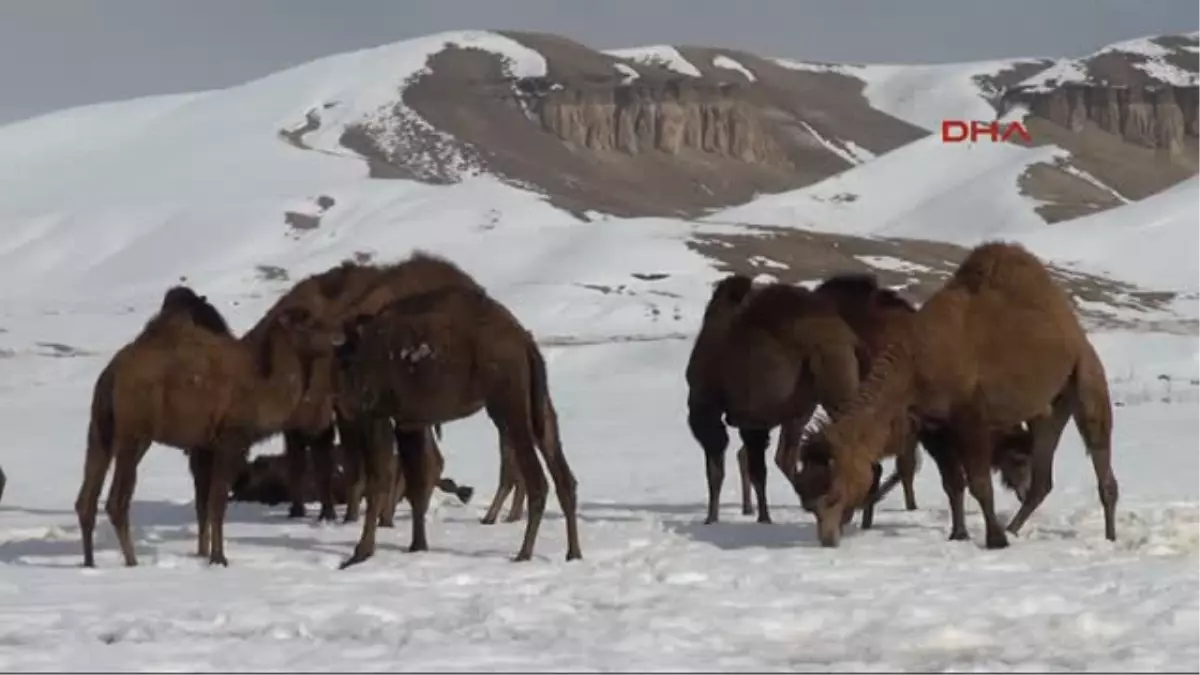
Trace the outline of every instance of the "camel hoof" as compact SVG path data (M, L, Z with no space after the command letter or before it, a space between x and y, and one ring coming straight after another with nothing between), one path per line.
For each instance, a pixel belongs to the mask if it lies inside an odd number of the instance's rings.
M210 556L209 563L210 567L217 565L227 568L229 564L226 558L223 554L219 554Z
M421 544L413 543L408 549L408 553L414 553L428 551L428 545L425 543L419 543Z
M968 532L963 530L961 531L952 531L949 537L949 541L966 541L970 539Z
M496 517L489 517L491 518L485 516L481 518L479 522L484 525L494 525L496 521Z
M581 551L568 551L566 557L566 561L569 562L582 559Z
M720 520L715 516L710 515L704 520L704 524L708 525L717 523Z
M752 506L742 506L742 515L747 516L754 515L754 510Z
M342 521L343 524L353 524L358 522L358 516L354 514L354 516L347 514Z
M756 522L760 524L773 524L773 522L769 515L761 515L757 518Z
M520 522L523 518L523 514L518 513L519 514L512 515L511 513L505 521L507 523L515 523Z
M532 557L532 553L520 552L512 559L512 562L523 562L530 561Z
M336 514L332 508L327 511L323 509L318 516L317 522L328 522L332 523L337 521Z
M986 548L990 550L995 550L1007 548L1009 544L1007 537L1001 532L996 535L987 537L986 544Z
M464 486L459 488L456 495L462 504L465 505L469 504L473 496L474 490L473 488Z
M306 513L306 507L302 504L293 504L289 509L287 517L290 519L301 518L305 517Z
M339 570L343 570L368 560L371 556L371 554L363 554L355 550L355 553L339 565Z
M381 517L378 523L378 527L383 528L394 528L395 524L393 520L387 520Z

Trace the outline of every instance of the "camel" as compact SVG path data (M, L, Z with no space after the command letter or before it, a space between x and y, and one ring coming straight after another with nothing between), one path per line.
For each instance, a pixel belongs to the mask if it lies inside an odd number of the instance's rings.
M266 454L257 456L250 462L246 463L236 475L231 488L231 501L254 502L274 506L291 500L288 458L285 454ZM466 485L460 485L451 478L441 476L444 461L435 439L429 438L426 452L430 455L426 465L430 473L427 485L435 487L445 493L455 495L462 504L469 504L475 489ZM349 497L350 488L341 444L333 446L333 493L335 504L345 504ZM315 476L310 467L304 476L302 498L306 502L320 499ZM403 473L397 470L394 494L391 503L396 504L404 497L405 483ZM381 517L380 527L389 527L393 521Z
M1054 454L1067 421L1073 417L1093 465L1108 540L1115 540L1115 510L1119 486L1111 465L1112 408L1104 367L1077 317L1072 302L1038 258L1018 244L991 241L973 248L948 281L904 324L873 363L871 373L842 413L805 443L821 446L829 458L831 481L815 507L821 545L838 546L844 512L862 503L870 491L871 467L882 455L891 424L898 417L914 417L920 425L942 429L954 443L944 451L934 455L951 508L951 540L967 540L962 491L967 486L979 505L986 527L985 546L993 550L1008 546L1006 532L1016 535L1051 490ZM1019 509L1004 529L996 519L990 470L994 462L994 430L1012 428L1026 422L1031 436L1028 487Z
M796 465L794 452L802 432L818 403L834 414L853 393L858 381L857 338L830 302L801 287L774 283L756 288L744 275L730 275L716 284L687 367L689 427L705 452L709 495L706 523L717 522L719 495L724 476L724 455L729 439L724 425L737 427L747 453L745 464L756 494L759 523L771 523L765 490L765 453L772 427L782 426L775 462L790 481Z
M0 501L2 501L5 487L6 487L6 476L4 472L2 467L0 467Z
M356 316L343 325L344 342L336 349L339 404L365 436L368 512L358 546L341 568L364 562L375 553L376 524L389 478L390 436L394 436L404 472L409 478L408 500L412 511L412 536L409 551L427 550L424 489L414 483L422 479L421 428L467 417L485 408L514 461L528 496L528 515L523 542L514 560L530 560L545 507L548 487L537 458L538 450L547 464L566 523L568 561L581 558L576 513L576 482L560 444L557 417L548 389L545 363L536 343L511 312L479 287L450 286L396 300L378 312Z
M137 565L128 516L140 461L154 441L187 451L197 496L198 554L209 558L210 564L228 565L224 550L223 529L230 475L253 444L281 431L307 388L308 363L315 355L328 352L333 335L322 331L309 312L297 308L279 313L254 341L233 338L218 311L187 287L174 287L165 293L162 306L132 341L118 350L100 373L94 386L83 480L75 506L81 529L85 567L94 567L93 538L98 499L110 465L116 465L106 507L127 566Z
M340 325L347 317L375 313L394 299L450 285L478 288L476 281L448 260L422 251L414 251L407 259L384 265L359 264L349 260L329 270L306 277L281 297L248 334L253 335L262 331L279 312L296 307L304 308L327 325ZM332 356L324 356L314 362L311 385L307 395L290 420L284 436L285 454L288 458L292 502L288 517L305 517L305 506L301 496L307 455L311 454L321 500L319 520L336 519L331 478L334 471L331 456L335 429L348 450L359 440L353 428L339 423L335 414L337 404L332 385ZM352 478L349 498L343 522L349 523L357 521L363 485L358 469L360 452L346 452L346 470Z

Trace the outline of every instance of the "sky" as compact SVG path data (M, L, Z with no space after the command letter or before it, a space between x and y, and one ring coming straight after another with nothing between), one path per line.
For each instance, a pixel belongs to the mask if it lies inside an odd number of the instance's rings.
M0 0L0 123L83 104L151 95L226 87L329 54L373 46L435 32L460 29L519 29L557 33L599 49L668 43L738 48L762 55L812 60L871 62L948 62L1023 56L1081 56L1111 42L1152 34L1194 31L1200 27L1196 0L951 0L469 0Z

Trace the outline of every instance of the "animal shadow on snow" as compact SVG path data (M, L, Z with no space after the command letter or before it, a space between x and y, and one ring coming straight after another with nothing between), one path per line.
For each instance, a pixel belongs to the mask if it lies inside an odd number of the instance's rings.
M70 558L69 566L82 560L81 542L74 511L68 510L27 508L8 505L0 507L0 514L7 513L55 517L54 521L45 525L43 535L12 539L0 544L0 564L63 567L62 563L28 562L25 558ZM148 501L134 501L131 507L131 519L136 551L139 556L153 556L165 543L184 541L194 545L196 537L195 504L152 500ZM232 541L258 546L272 546L304 550L321 550L324 546L331 552L341 552L335 545L312 538L291 536L281 531L278 536L245 536L231 537ZM260 524L276 524L283 522L282 509L264 509L262 505L229 503L227 523ZM116 549L116 536L102 514L97 528L101 550ZM39 525L31 524L20 529L39 530Z

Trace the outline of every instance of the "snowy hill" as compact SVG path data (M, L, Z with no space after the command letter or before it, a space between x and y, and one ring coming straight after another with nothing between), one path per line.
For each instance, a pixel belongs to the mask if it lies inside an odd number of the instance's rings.
M0 518L0 670L560 669L1187 669L1197 665L1198 506L1196 285L1197 180L1093 216L1046 225L1017 187L1022 171L1071 151L1061 147L945 146L929 135L889 148L940 105L974 107L974 99L949 85L993 69L949 65L942 75L892 74L865 89L873 105L892 97L891 141L847 125L842 136L816 124L804 142L824 156L855 143L869 151L837 165L847 171L696 219L620 216L587 209L566 210L544 187L514 181L495 147L454 136L420 112L460 94L425 77L449 60L487 56L515 79L541 77L578 62L621 78L693 77L660 48L585 59L570 45L484 32L442 34L314 61L232 89L80 107L0 128L0 415L8 436L0 461L8 477ZM728 463L721 524L704 526L704 456L686 430L684 367L706 300L722 264L696 241L721 236L753 239L776 256L781 245L760 226L828 239L830 248L897 240L897 258L862 257L882 272L897 269L908 251L951 268L963 248L988 237L1019 238L1067 275L1094 275L1112 308L1122 294L1174 297L1172 333L1136 314L1120 331L1097 325L1092 337L1105 363L1115 403L1114 464L1121 486L1117 543L1104 542L1092 470L1075 431L1067 430L1057 456L1054 491L1007 551L985 552L976 507L967 500L972 543L947 542L947 504L931 461L917 474L917 512L885 500L872 531L853 530L835 552L815 547L814 524L775 470L767 478L775 525L757 525L739 514L734 461ZM334 570L358 537L358 527L287 521L282 510L235 504L227 532L230 568L210 570L194 557L192 487L181 453L155 446L140 467L131 520L142 567L120 568L111 526L98 524L98 569L82 571L73 503L80 482L90 389L112 351L133 337L179 277L211 298L240 333L293 281L349 258L387 261L415 248L447 254L507 304L544 345L565 448L579 481L583 562L563 563L563 530L552 499L532 563L511 565L521 526L477 524L499 469L494 430L484 415L445 425L446 474L478 488L470 506L438 501L429 518L429 553L408 556L406 510L369 565ZM820 72L732 53L680 48L672 50L702 75L768 83ZM525 100L491 81L474 94ZM696 157L687 150L655 161L662 171ZM837 90L828 105L865 115ZM402 174L380 179L369 162L383 162ZM996 497L1002 519L1015 510L1007 492ZM368 155L385 147L405 149L404 158ZM809 280L824 267L796 265L795 273ZM366 129L377 147L345 141ZM428 88L410 100L403 86ZM276 438L254 452L278 451Z

